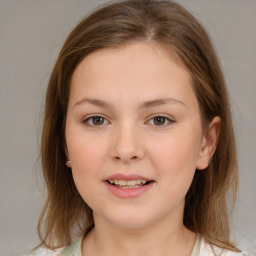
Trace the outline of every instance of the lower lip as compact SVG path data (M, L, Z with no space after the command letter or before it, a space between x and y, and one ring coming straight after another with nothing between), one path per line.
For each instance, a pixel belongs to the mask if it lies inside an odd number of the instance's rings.
M120 198L134 198L139 196L149 190L152 186L154 182L150 182L149 184L141 186L141 187L134 188L128 189L123 189L121 188L110 184L106 181L104 181L104 182L111 193Z

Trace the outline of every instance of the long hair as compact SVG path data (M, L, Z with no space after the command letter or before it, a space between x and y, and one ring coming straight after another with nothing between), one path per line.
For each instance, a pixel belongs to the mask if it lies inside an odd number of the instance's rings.
M74 71L80 62L89 54L99 49L120 47L136 41L151 42L162 47L175 54L186 67L192 78L194 91L200 106L202 124L205 128L215 115L221 117L221 129L217 148L208 167L204 171L197 170L189 190L186 196L184 214L184 225L189 229L202 235L208 243L234 251L238 251L230 239L230 231L227 204L227 195L231 196L234 204L237 190L238 177L236 147L227 90L219 62L209 38L201 24L185 9L176 3L169 1L145 0L129 0L106 4L86 17L71 31L60 52L50 78L45 103L44 123L42 132L41 149L42 168L48 192L48 196L40 217L38 225L38 231L41 243L49 248L55 248L67 245L71 243L73 231L79 229L81 234L93 226L92 212L78 193L70 171L66 166L65 139L65 125L71 78Z

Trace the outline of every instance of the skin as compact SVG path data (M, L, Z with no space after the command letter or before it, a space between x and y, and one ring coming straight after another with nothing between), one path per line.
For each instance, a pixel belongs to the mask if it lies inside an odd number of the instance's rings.
M82 247L82 255L179 255L190 256L195 242L196 235L188 230L183 226L183 216L185 197L193 178L196 169L202 170L207 167L216 147L220 124L220 119L216 116L208 126L206 130L202 129L199 105L192 87L191 77L185 67L169 54L162 47L147 43L137 42L120 48L99 50L90 54L78 65L72 77L66 124L66 137L68 157L71 161L71 167L75 183L80 194L93 211L95 227L83 240ZM149 190L135 198L123 199L112 194L107 188L103 180L116 173L141 175L155 181ZM90 119L91 115L103 117L100 124ZM107 106L100 105L95 101L88 101L84 99L95 99L103 101ZM142 103L168 98L172 100L146 104ZM163 116L162 122L156 122L156 116Z

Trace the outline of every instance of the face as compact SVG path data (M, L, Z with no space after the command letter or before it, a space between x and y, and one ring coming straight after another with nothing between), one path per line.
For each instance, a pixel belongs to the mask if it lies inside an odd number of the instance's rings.
M156 223L164 218L182 219L184 207L184 199L192 181L195 170L202 167L201 155L205 140L202 130L199 105L192 87L191 78L187 70L172 57L161 47L144 43L134 43L125 47L114 49L103 49L90 54L78 65L72 77L70 95L66 123L66 137L68 157L71 161L71 167L75 183L79 192L84 200L93 211L95 217L119 227L137 228Z

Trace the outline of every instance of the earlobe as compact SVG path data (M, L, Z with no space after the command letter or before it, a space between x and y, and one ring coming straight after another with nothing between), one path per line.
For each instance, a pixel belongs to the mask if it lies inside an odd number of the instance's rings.
M213 156L217 146L218 142L219 135L221 127L221 120L219 116L215 116L210 123L208 127L205 131L205 133L202 142L200 151L198 155L197 164L196 168L200 170L206 169L207 168L212 157Z
M69 168L71 168L71 161L69 160L67 161L66 162L66 166Z
M66 146L65 148L65 153L68 160L66 162L66 166L69 168L71 168L71 161L69 160L69 156L68 151Z

